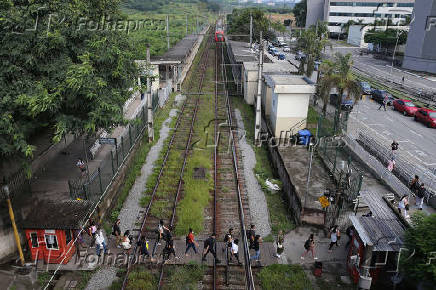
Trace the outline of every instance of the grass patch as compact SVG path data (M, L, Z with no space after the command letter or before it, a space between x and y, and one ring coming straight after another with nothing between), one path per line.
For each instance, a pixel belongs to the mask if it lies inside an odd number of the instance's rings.
M95 272L95 270L93 271L80 271L81 278L80 279L76 287L81 290L85 289L88 283L92 276Z
M170 268L168 272L168 282L163 287L163 289L173 290L180 289L198 289L198 282L203 279L204 271L205 273L206 266L195 263L191 263L183 266L174 267Z
M287 201L282 191L276 192L271 192L268 188L265 183L267 179L274 180L280 185L281 185L280 181L275 179L277 175L270 161L267 147L265 145L261 147L253 146L254 132L254 123L255 115L254 108L244 102L243 98L239 97L233 97L232 100L233 108L239 109L243 118L244 124L246 131L246 137L247 141L252 147L255 152L256 158L256 164L254 170L257 179L265 195L267 202L272 231L272 235L276 236L279 230L283 230L284 232L288 232L295 228L294 224L288 210ZM269 239L274 240L270 236Z
M257 274L261 282L262 289L266 290L273 289L283 289L304 290L308 290L313 289L310 281L300 265L273 264L265 267Z
M43 287L48 283L52 275L52 273L48 272L40 272L42 273L38 273L38 275L37 279L40 286Z
M128 280L127 289L133 289L131 290L142 289L157 289L158 283L158 278L149 271L145 270L135 270L135 271L129 273ZM122 287L116 288L114 287L120 285L117 282L116 285L113 284L114 288L111 285L111 289L119 289Z

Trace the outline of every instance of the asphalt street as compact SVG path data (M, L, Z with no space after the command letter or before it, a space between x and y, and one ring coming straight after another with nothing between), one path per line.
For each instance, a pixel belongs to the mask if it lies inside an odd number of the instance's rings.
M348 46L334 40L329 40L332 44L332 48L328 47L326 49L325 54L332 56L337 52L344 54L351 52L354 63L354 67L358 70L365 72L380 81L394 82L398 84L402 84L402 79L404 76L404 87L409 87L419 92L419 90L436 92L436 79L397 68L392 68L390 61L372 58L374 57L370 54L366 54L360 55L360 47Z
M433 128L428 128L422 123L414 121L414 117L407 117L398 112L393 110L391 106L388 106L387 111L378 110L379 104L367 99L359 102L354 108L350 115L350 121L355 121L358 125L357 127L373 136L382 143L389 147L393 140L396 140L400 145L399 153L405 158L418 165L422 165L430 171L436 167L436 130Z

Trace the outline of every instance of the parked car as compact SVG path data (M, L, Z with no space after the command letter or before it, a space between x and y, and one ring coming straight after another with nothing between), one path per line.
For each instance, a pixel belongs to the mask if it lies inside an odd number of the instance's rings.
M342 96L341 105L341 109L344 110L351 111L353 108L354 104L354 100L350 98L349 98L345 95ZM330 104L336 107L338 104L339 99L338 94L330 94Z
M386 96L388 97L387 105L392 105L393 101L395 100L390 93L389 93L384 90L380 90L376 89L372 91L372 99L381 104Z
M424 123L427 127L432 128L436 128L436 111L430 109L424 108L420 108L415 112L414 119L416 121Z
M299 50L295 56L295 59L298 60L300 60L306 57L306 55L302 52L300 51Z
M403 113L404 116L414 116L416 112L418 109L410 100L406 100L400 99L399 100L395 100L393 103L393 109Z
M285 60L285 55L283 53L279 53L278 58L280 60Z
M280 53L276 48L272 50L271 54L274 56L278 56Z
M370 84L367 82L363 82L363 81L359 83L362 90L362 94L366 95L370 95L372 94L372 90Z
M283 52L290 52L290 47L288 46L284 46L283 48Z

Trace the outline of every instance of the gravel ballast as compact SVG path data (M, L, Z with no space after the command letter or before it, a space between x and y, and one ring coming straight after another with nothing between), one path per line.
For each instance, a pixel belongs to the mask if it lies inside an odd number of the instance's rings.
M122 233L127 230L132 230L135 226L140 210L142 209L139 204L140 199L145 188L148 177L153 173L154 164L158 158L163 146L165 140L169 135L170 130L169 125L173 117L177 115L177 109L172 109L169 114L169 117L164 121L160 130L160 139L151 147L146 159L145 163L141 169L141 175L136 180L130 191L128 196L125 201L119 215L120 221L120 226ZM86 290L103 289L109 288L116 277L117 268L106 266L102 267L92 276L87 285Z
M271 233L271 228L269 218L268 208L265 196L255 176L254 170L256 163L256 156L254 150L247 142L244 135L244 137L238 139L239 147L241 151L243 163L245 183L245 188L248 196L251 218L252 223L256 225L256 233L257 233L264 237ZM245 129L241 114L239 110L235 108L235 115L238 128L244 131Z

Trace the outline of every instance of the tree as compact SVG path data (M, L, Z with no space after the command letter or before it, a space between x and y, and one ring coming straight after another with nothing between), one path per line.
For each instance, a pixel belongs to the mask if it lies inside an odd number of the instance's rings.
M436 214L426 215L422 213L417 213L412 216L412 226L406 230L404 247L408 249L401 257L400 262L401 270L410 281L414 284L420 284L425 287L422 289L432 289L436 283L436 260L429 260L433 258L436 251Z
M293 12L296 20L296 23L297 27L304 27L306 23L307 7L307 0L302 0L294 6Z
M364 38L365 42L377 44L381 46L381 47L390 48L394 47L397 41L398 36L398 45L406 44L408 32L404 30L390 28L383 31L378 31L374 29L370 30L366 33Z
M15 156L23 158L31 157L34 148L29 142L31 137L44 129L50 129L53 135L53 141L58 142L66 133L75 132L92 134L103 128L108 129L124 122L122 111L123 104L131 94L128 89L134 85L137 70L131 54L132 49L125 34L117 25L126 23L118 10L119 0L98 0L92 1L78 0L76 1L44 1L44 6L37 1L7 1L0 5L0 37L2 45L0 49L0 57L2 64L0 71L0 97L0 156L5 157ZM112 25L109 29L97 26L102 20L103 15Z
M329 43L327 37L328 30L326 24L322 22L318 22L317 25L313 25L309 28L301 32L297 40L297 49L301 50L301 51L307 56L300 61L300 65L299 72L302 73L304 72L310 78L314 69L314 61L321 58L321 54L326 45Z
M235 37L235 39L247 39L250 32L250 14L253 18L253 38L255 41L259 41L260 30L261 32L262 30L263 38L267 40L275 40L275 35L274 31L284 32L285 28L283 24L269 20L266 16L263 10L256 8L248 8L246 9L234 9L232 14L227 15L228 31L227 29L228 35L240 35Z
M330 93L331 89L333 88L335 83L333 82L335 81L333 77L335 68L335 64L332 60L326 59L321 63L319 71L322 75L318 84L317 85L317 91L316 96L321 99L323 102L323 106L322 110L325 117L326 114L327 106L329 101ZM315 102L316 102L316 98L315 96L314 101Z

